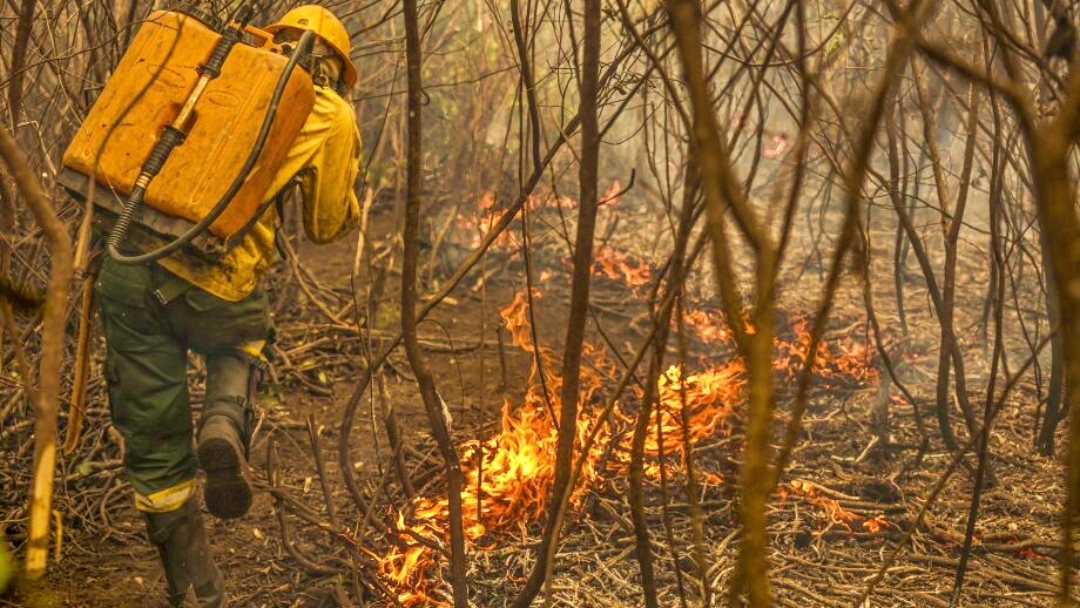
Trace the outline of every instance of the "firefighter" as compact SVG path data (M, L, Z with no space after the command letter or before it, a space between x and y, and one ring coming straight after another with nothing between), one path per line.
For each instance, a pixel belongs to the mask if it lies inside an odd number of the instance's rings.
M223 578L211 554L196 495L195 475L199 467L207 473L203 497L210 513L222 519L240 518L248 511L253 495L246 464L253 419L251 389L272 331L267 296L256 284L274 257L277 214L272 204L251 231L220 261L212 264L178 253L148 265L120 265L106 255L96 284L107 341L106 373L112 422L125 438L125 473L134 490L136 508L145 514L150 541L158 549L166 575L170 603L180 606L192 589L201 606L218 607L228 605ZM303 222L307 236L316 243L333 242L358 222L359 206L353 187L357 177L361 143L352 106L346 99L358 76L349 58L350 40L344 25L329 11L319 6L301 6L286 13L280 21L266 28L280 45L295 41L307 29L318 34L309 65L316 91L315 105L266 195L267 201L296 182L303 196ZM204 357L207 375L205 396L193 446L192 416L187 379L188 349ZM161 245L132 238L128 243L140 249Z

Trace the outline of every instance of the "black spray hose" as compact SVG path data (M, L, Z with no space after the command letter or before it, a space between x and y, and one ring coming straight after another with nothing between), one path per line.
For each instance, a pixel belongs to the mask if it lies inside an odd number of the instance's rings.
M183 234L160 248L143 254L128 256L119 251L138 207L141 202L150 179L158 172L171 151L183 138L183 133L169 126L144 166L143 171L108 240L108 253L117 262L123 264L143 264L156 261L177 251L205 232L226 209L239 189L244 184L259 158L276 116L284 90L300 58L309 51L315 37L314 31L308 30L303 33L289 59L273 93L270 104L250 154L229 188L206 216ZM218 56L221 42L212 54L212 60ZM179 134L179 139L172 141L176 136L169 136L174 130ZM150 170L154 171L144 182L143 178ZM223 63L227 50L221 55Z

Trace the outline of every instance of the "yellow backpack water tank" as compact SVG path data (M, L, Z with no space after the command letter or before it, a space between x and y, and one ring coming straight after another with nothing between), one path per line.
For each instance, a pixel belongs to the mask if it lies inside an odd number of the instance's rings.
M95 204L117 214L165 126L175 118L198 79L197 67L207 60L221 36L196 18L176 11L156 11L142 26L63 156L61 183L73 192L86 193L90 176L98 186ZM266 33L250 27L246 31L260 41L258 46L237 43L224 63L220 75L211 81L196 105L183 143L176 147L148 189L138 223L166 237L179 235L208 214L235 179L251 152L287 59ZM251 226L274 193L266 191L314 105L314 90L308 73L294 69L282 96L279 109L257 163L224 212L209 228L209 232L226 242L209 248L219 255Z

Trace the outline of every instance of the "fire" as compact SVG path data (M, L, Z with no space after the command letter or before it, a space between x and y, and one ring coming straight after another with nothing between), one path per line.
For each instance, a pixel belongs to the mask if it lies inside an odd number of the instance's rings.
M849 334L837 340L818 342L812 368L816 378L857 384L876 383L881 375L873 365L873 352L868 345ZM810 321L805 317L798 315L793 317L786 332L790 337L777 336L773 341L775 353L772 366L775 371L782 372L792 381L801 373L809 357L811 337ZM698 339L707 344L719 344L734 347L732 331L720 312L697 309L689 311L685 315L684 320L687 327L696 333ZM743 313L743 323L749 333L753 334L754 330L747 314Z
M1023 548L1016 554L1027 559L1042 559L1047 557L1047 556L1037 552L1030 548Z
M476 211L472 213L458 213L457 218L458 227L471 236L470 246L475 249L480 245L484 237L492 231L502 214L500 210L496 208L496 194L492 191L485 191L476 203ZM519 247L518 233L513 230L504 230L496 239L492 246L495 251L512 251Z
M562 378L555 371L556 356L548 346L533 344L528 312L529 295L522 289L500 313L514 345L528 353L536 352L523 402L503 401L499 431L489 439L467 441L459 446L460 466L465 479L462 495L464 532L473 551L490 548L497 539L492 536L536 523L544 513L555 474L557 428L550 412L558 412ZM713 311L689 311L685 322L702 342L709 343L727 360L712 360L704 370L692 371L671 365L659 378L659 404L651 413L650 428L660 428L662 440L650 432L646 442L646 473L657 477L662 466L673 472L680 472L686 448L718 434L731 434L737 408L743 401L748 379L745 363L734 354L730 330L722 316ZM398 602L407 607L449 604L441 590L443 561L434 548L445 546L449 519L448 498L417 497L411 506L411 515L397 514L398 543L379 559L379 574L398 595ZM611 473L626 470L633 415L618 404L613 425L604 425L586 458L581 476L570 500L578 508L586 494ZM578 450L600 419L601 408L595 404L606 378L618 374L603 348L586 343L581 371L581 403L575 431ZM853 340L819 345L814 358L815 373L827 379L865 381L876 379L868 349ZM777 337L774 369L792 378L809 357L809 323L798 316L783 339ZM632 286L637 279L648 282L649 266L629 264L626 254L601 248L605 256L598 255L599 267ZM791 489L824 510L830 521L848 527L861 519L845 510L836 502L816 495L812 487L795 485ZM873 532L888 524L882 517L859 522ZM603 456L616 436L619 443L609 459ZM705 473L707 483L721 483L719 476ZM534 288L532 298L543 296ZM569 204L561 199L549 204Z
M686 326L697 334L698 338L706 343L715 342L730 344L733 338L730 327L719 314L704 310L691 310L685 314L684 319Z
M599 204L602 206L611 205L617 205L620 199L620 196L623 190L621 182L618 178L614 178L599 200Z
M838 525L849 531L855 531L852 525L857 525L865 531L876 534L893 525L883 513L870 518L864 518L846 509L836 500L822 496L817 486L802 480L794 480L786 486L794 495L820 508L823 514L823 518L828 525Z
M763 156L770 159L777 159L781 158L791 145L785 133L779 133L772 136L771 140L773 145L771 148L763 148Z
M858 516L843 508L838 501L821 496L817 487L802 480L794 480L787 485L793 494L821 508L825 515L826 521L830 524L842 526L851 531L849 523L859 520Z
M470 246L475 249L479 247L482 241L493 229L504 213L504 209L498 208L496 194L491 191L485 191L476 203L476 212L459 212L456 219L458 228L471 236ZM551 194L529 195L524 205L528 211L539 211L545 209L575 209L579 203L566 195L558 196ZM520 247L520 220L515 218L516 228L508 228L497 237L492 245L493 251L517 251Z
M629 255L625 252L606 245L597 248L594 257L594 275L605 276L609 278L622 280L625 284L631 287L639 287L652 281L650 266L644 262L636 264L631 263Z
M876 534L881 532L885 527L892 527L891 522L887 521L884 514L880 514L874 517L866 519L861 522L862 527L868 531L868 532Z
M462 496L464 527L467 539L473 543L489 531L502 530L538 520L543 513L555 472L557 429L549 413L539 374L544 374L549 396L556 401L563 381L552 369L553 354L548 347L538 346L541 365L533 364L529 385L522 406L515 408L509 399L503 404L500 432L485 441L467 441L460 447L461 467L465 480ZM420 606L442 601L431 597L427 575L436 564L427 545L403 537L407 547L395 547L380 562L380 573L400 591L398 599L404 606ZM420 497L414 503L411 531L436 544L441 544L448 526L448 499ZM533 349L528 318L528 297L522 290L501 313L514 345L531 353ZM592 370L609 368L600 349L590 346L585 353L593 365L583 366L581 382L582 400L586 405L601 387L601 378ZM590 456L574 500L577 504L582 493L599 475L596 464L600 459L605 441L598 441ZM582 417L577 427L578 443L583 443L595 421L595 411L583 406ZM399 518L398 529L405 530L404 521ZM533 297L539 299L540 293L534 290Z
M650 412L650 429L660 428L660 433L650 432L645 439L645 453L654 459L645 463L646 474L655 479L659 476L659 467L664 466L673 473L681 472L686 444L692 446L709 437L731 434L734 408L742 400L746 369L740 358L708 370L684 376L680 366L671 366L660 376L658 384L659 406ZM628 432L623 438L620 463L624 469L629 461L632 437ZM628 427L633 424L634 416L620 411L619 416ZM710 483L719 483L720 477L714 474L705 474ZM684 427L682 417L685 408L688 424ZM663 455L664 462L657 460Z

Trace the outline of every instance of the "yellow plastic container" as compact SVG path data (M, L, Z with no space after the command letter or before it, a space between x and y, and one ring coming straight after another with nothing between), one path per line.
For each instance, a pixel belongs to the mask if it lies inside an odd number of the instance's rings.
M121 199L130 193L144 163L164 129L175 118L198 79L197 67L208 59L220 36L200 21L177 11L156 11L143 24L63 156L63 166L83 178L64 181L71 189L80 190L76 183L89 177L111 192L95 202L115 212ZM247 32L261 39L258 47L242 43L233 47L218 77L210 81L185 129L187 137L173 152L147 190L144 204L170 217L197 223L220 199L248 159L287 59L265 33L250 27ZM254 168L223 214L210 226L211 233L230 242L257 218L263 202L272 194L266 190L314 105L314 90L308 73L296 68L285 88L273 126ZM143 214L139 221L166 235L183 231L184 225L166 229L169 222Z

